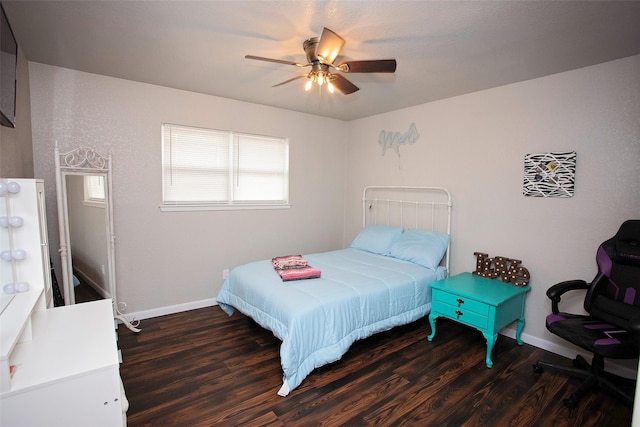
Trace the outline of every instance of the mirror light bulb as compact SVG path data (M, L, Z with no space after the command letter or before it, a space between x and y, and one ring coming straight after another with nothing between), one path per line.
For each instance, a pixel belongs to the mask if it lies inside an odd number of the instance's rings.
M19 183L15 182L12 181L12 182L7 183L7 191L10 193L15 194L19 192L21 187Z
M23 224L23 218L19 216L13 216L8 219L8 223L13 227L21 227ZM0 219L0 226L3 226L1 218Z

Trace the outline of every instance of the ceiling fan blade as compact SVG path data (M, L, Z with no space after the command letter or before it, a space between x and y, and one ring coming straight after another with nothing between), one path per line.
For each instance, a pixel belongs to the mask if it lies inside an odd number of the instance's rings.
M316 49L316 55L323 63L332 64L340 52L346 41L340 36L328 28L324 28Z
M293 65L299 67L305 67L306 65L294 62L283 60L267 58L258 56L250 55L245 55L246 60L247 59L258 60L289 65Z
M335 88L343 94L346 95L353 93L360 89L340 74L333 74L333 78L331 82Z
M283 85L298 79L301 78L307 77L307 74L302 74L304 75L300 75L287 80L272 86L273 87L275 87Z
M336 67L341 71L351 73L394 73L396 69L397 64L395 59L390 59L388 60L376 60L354 61L341 63Z

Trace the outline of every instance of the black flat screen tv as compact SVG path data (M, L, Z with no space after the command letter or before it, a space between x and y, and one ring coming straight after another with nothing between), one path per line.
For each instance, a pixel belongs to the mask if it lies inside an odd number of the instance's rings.
M0 104L0 124L9 127L15 127L16 101L17 50L17 44L4 10L0 2Z

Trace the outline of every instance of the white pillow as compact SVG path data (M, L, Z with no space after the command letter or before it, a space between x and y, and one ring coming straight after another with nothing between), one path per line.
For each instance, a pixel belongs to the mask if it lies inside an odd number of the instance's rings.
M449 235L440 233L422 230L406 230L390 250L389 256L399 259L406 260L431 269L436 269L440 263L448 247L449 241Z
M389 251L395 242L399 239L403 232L403 228L384 225L369 225L362 229L353 241L350 247L378 254L385 255L389 253Z

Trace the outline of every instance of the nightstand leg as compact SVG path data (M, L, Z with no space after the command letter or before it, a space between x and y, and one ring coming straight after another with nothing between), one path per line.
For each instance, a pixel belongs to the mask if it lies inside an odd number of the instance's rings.
M523 342L521 338L521 333L524 327L525 323L525 322L524 318L520 318L517 323L516 336L516 340L519 345L523 345Z
M429 323L431 328L431 334L427 336L428 341L432 341L434 337L436 332L436 328L435 319L434 317L430 315L428 319L429 319Z
M491 359L491 354L497 338L497 334L491 335L482 334L486 337L487 343L486 363L486 367L490 368L494 365Z

